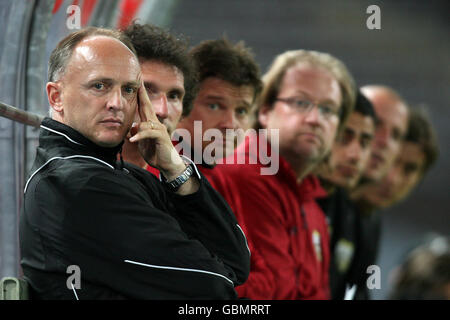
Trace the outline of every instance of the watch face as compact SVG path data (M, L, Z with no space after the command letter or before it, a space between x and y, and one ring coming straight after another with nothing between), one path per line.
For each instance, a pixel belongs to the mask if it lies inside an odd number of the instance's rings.
M194 171L193 170L192 166L188 164L188 165L183 173L172 181L170 182L166 182L167 185L174 191L178 190L178 188L188 180Z

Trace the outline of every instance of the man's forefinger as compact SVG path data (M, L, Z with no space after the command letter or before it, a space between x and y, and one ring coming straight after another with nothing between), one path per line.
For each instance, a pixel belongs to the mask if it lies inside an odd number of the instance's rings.
M149 121L149 120L153 121L157 120L157 117L153 109L153 107L147 93L143 80L141 80L141 85L138 91L138 110L141 121Z

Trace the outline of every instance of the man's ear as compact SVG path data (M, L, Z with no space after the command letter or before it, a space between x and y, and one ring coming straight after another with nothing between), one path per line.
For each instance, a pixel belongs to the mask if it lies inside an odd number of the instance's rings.
M258 121L261 125L262 127L266 128L267 126L269 115L272 110L272 107L266 104L265 104L261 106L258 112Z
M46 86L46 89L49 103L52 109L57 112L61 113L63 111L62 100L61 94L62 96L61 84L56 82L48 82Z

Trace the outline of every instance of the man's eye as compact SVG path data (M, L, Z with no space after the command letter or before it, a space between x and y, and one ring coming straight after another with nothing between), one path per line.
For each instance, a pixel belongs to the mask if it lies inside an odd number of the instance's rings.
M418 166L414 164L406 164L404 167L404 171L405 175L407 175L411 174L416 171L418 170Z
M401 136L402 136L399 130L395 129L392 132L392 138L397 141L401 140Z
M321 106L321 110L323 114L332 114L333 112L332 108L325 105L326 106Z
M296 107L304 109L309 108L309 107L311 103L312 102L310 102L306 100L295 100L295 105Z
M353 131L347 129L339 136L337 141L343 145L346 145L350 143L354 137L354 135L355 135Z
M208 104L208 107L212 110L217 110L219 109L219 105L216 103L212 103L214 104Z
M125 88L124 86L124 92L128 94L133 94L137 91L136 88L130 86L126 86Z
M246 108L238 108L236 111L237 114L241 116L247 115L248 113L248 109Z
M320 109L322 113L322 114L327 115L331 115L338 114L337 108L332 106L326 105L322 105L321 104Z
M342 135L342 136L340 140L340 142L342 145L346 145L350 143L352 139L352 135L346 134Z
M363 149L364 149L370 146L371 140L367 138L363 138L362 140L361 138L360 144Z
M174 93L169 93L168 98L171 100L180 100L181 98L179 93L177 92L172 92Z
M156 95L156 90L151 86L145 86L145 90L146 90L149 97L151 97Z
M105 87L103 83L96 83L92 86L97 90L101 90L105 88L103 87Z

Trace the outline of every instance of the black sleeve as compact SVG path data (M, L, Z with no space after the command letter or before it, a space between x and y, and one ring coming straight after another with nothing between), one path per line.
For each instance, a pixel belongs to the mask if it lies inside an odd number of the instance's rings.
M189 236L199 240L210 252L214 252L225 264L233 269L236 275L236 280L235 285L243 284L249 275L250 267L250 254L245 236L228 204L218 192L213 188L205 177L199 173L201 175L200 184L200 188L196 193L186 196L182 196L169 192L168 194L169 202L173 207L176 217L182 228Z
M380 212L374 212L369 215L358 212L358 218L359 236L358 251L356 259L354 274L355 282L357 286L357 290L355 294L355 300L370 300L372 297L371 293L367 286L367 278L368 280L367 268L372 265L375 265L377 261L381 232L381 216Z
M63 226L64 234L61 251L64 256L63 261L80 266L83 281L108 287L128 297L138 299L225 299L236 298L234 286L241 282L247 272L248 254L244 254L245 246L241 237L235 230L236 226L229 216L229 210L215 195L207 183L202 182L199 191L189 196L182 197L169 195L169 208L161 208L157 201L153 201L146 190L132 177L120 177L105 170L98 170L87 178L79 178L84 182L81 186L75 182L73 187L66 189ZM44 201L39 204L43 209L48 196L45 188L38 188L42 193L35 197ZM171 206L176 210L175 215L169 212ZM83 299L83 290L79 290L80 299ZM194 228L203 229L194 232ZM196 225L187 227L192 222Z

